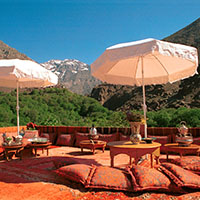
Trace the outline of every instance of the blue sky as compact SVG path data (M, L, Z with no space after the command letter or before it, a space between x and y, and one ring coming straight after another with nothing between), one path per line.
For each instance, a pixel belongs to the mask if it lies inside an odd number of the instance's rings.
M88 64L94 62L107 47L120 43L134 41L147 38L151 38L162 39L174 33L188 25L199 18L200 0L106 0L0 0L0 40L12 47L25 54L34 60L40 63L53 59L77 59Z

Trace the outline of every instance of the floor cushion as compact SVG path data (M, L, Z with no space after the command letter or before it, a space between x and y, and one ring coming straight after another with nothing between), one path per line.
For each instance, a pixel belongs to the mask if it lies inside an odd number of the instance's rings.
M181 187L196 189L200 189L200 176L188 170L184 169L181 167L172 163L162 163L160 167L161 170L176 184Z
M58 134L58 137L56 141L56 145L59 146L73 146L74 140L73 134Z
M127 168L132 178L132 180L134 191L152 190L159 191L169 191L170 189L171 182L169 178L167 176L156 169L154 168L150 168L138 165L135 165L130 168Z
M45 138L47 138L52 144L56 144L55 143L56 134L52 133L41 133L40 137Z
M53 161L55 168L57 169L64 166L75 164L79 164L81 163L77 160L79 159L75 159L70 157L57 157L59 158L55 158Z
M61 167L55 170L54 172L60 176L67 179L68 180L73 181L79 183L85 184L85 183L92 168L91 166L84 164L71 164L73 165L69 165Z
M38 130L26 130L24 135L23 138L29 138L38 137L39 135Z
M119 169L106 166L93 166L93 168L89 176L85 185L86 188L95 188L110 189L119 190L132 191L131 177L129 173L126 171L122 169Z
M195 173L200 174L200 157L198 156L182 156L184 157L177 158L172 160L173 163L180 166L185 169L193 171Z
M75 145L76 147L80 147L80 142L83 140L88 140L89 138L89 134L88 133L84 133L76 132L75 135Z
M119 141L119 134L117 131L116 133L108 134L98 134L99 136L98 140L104 141L108 143L111 142L115 141ZM106 147L108 147L107 144Z
M200 145L200 137L195 137L197 138L193 138L193 144L195 144Z
M169 139L169 137L167 136L154 136L148 135L148 137L157 138L153 141L156 142L157 142L161 144L160 151L162 153L166 153L166 147L164 145L170 142Z
M129 141L130 140L130 136L128 135L122 134L124 133L119 133L119 140L122 141Z

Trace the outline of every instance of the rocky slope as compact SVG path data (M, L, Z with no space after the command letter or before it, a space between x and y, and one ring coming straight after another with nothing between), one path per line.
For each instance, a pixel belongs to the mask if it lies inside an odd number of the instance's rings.
M198 108L200 105L200 78L199 74L189 78L172 84L169 83L164 85L146 86L146 103L149 110L158 110L164 108L175 108L183 106L191 108ZM142 88L140 87L122 86L116 85L103 84L94 88L90 96L100 101L102 105L112 110L120 110L135 109L137 110L142 109ZM197 48L200 53L200 18L194 22L181 30L168 37L162 40L178 43L193 46Z
M145 87L146 91L146 103L149 111L152 110L159 110L163 108L177 108L182 106L190 108L199 108L200 102L200 78L197 74L194 77L186 79L185 81L179 81L172 84L168 83L164 85L147 86ZM126 86L114 85L103 84L99 86L94 88L90 96L101 102L101 104L108 108L112 110L127 110L131 109L140 110L142 109L143 100L142 95L142 87L136 87Z
M9 46L0 40L0 59L16 59L16 58L20 59L24 59L31 60L31 58L30 58L24 54L21 53L15 49Z
M90 94L95 85L99 85L101 82L91 76L90 67L90 66L84 63L77 60L70 59L67 59L63 60L51 60L42 64L44 67L52 71L58 75L59 79L59 83L70 90L71 91L78 94L86 95Z

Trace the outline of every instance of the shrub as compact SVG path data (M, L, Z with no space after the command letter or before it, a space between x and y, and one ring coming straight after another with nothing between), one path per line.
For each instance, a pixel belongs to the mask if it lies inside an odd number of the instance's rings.
M94 122L95 126L124 127L130 126L129 125L124 112L111 111L101 105L99 102L92 98L74 94L66 89L62 88L48 88L44 89L34 89L25 91L19 94L20 118L20 125L25 125L30 122L32 122L38 125L54 125L77 126L91 126ZM164 109L154 112L147 112L147 122L149 127L174 127L179 126L180 121L186 121L188 127L200 127L200 109L190 109L182 107L177 109ZM0 92L0 126L16 126L17 117L16 114L16 90L9 93ZM141 110L136 112L142 114Z

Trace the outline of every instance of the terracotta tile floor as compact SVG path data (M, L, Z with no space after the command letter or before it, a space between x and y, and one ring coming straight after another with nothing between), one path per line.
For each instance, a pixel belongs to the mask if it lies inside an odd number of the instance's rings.
M103 153L100 149L96 149L95 154L93 155L91 150L89 149L84 149L82 153L80 148L76 147L71 147L61 146L63 147L49 149L49 156L66 156L81 160L79 161L86 164L93 164L97 165L110 166L110 152L107 148ZM129 165L129 156L128 156L124 154L120 154L116 156L115 155L114 162L115 167L122 167L122 168L128 165ZM160 162L162 162L166 161L166 156L165 154L161 154L160 157ZM43 157L46 157L46 151L43 155L41 150L37 152ZM170 159L174 159L180 156L178 155L170 155Z

